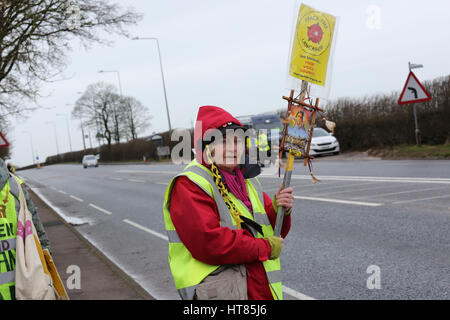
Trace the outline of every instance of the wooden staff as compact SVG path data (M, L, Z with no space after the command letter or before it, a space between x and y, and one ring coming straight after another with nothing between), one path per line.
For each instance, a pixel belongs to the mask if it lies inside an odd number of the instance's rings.
M289 151L288 155L286 167L281 189L282 190L290 186L291 177L292 173L293 165L295 159L295 155L290 152ZM274 231L274 235L279 238L281 234L281 229L286 209L285 207L280 206L278 209L276 221ZM300 96L300 101L304 101L307 90L308 82L306 81L302 81ZM295 90L291 90L288 106L288 110L286 114L286 120L288 117L295 99L293 99L294 91ZM287 132L287 128L288 124L285 122L284 126L281 146L280 147L280 153L284 152L285 137Z

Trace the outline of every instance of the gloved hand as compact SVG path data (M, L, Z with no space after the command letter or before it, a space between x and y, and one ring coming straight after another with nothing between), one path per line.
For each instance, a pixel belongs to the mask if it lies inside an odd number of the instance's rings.
M266 239L268 241L271 247L270 261L271 260L277 259L280 256L284 239L282 238L277 237L273 236L268 236L263 239Z

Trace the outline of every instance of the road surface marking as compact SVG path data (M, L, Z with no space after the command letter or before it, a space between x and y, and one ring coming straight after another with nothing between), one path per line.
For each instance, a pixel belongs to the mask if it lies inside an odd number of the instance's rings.
M134 222L127 219L122 220L122 221L148 233L158 237L166 241L168 241L168 237L167 236L160 233L152 230L139 224ZM315 299L304 294L303 294L283 285L283 291L291 296L300 300L315 300Z
M128 181L133 182L142 183L146 182L144 180L132 179L128 179Z
M83 202L84 200L72 195L70 195L70 197L80 202Z
M120 181L124 180L122 178L118 178L112 177L111 179L119 181Z
M160 233L147 228L139 224L134 222L127 219L124 219L123 221L135 227L148 233L158 237L164 240L168 241L168 237Z
M61 190L59 190L57 191L63 194L67 195L67 193Z
M394 195L410 193L421 192L435 190L439 190L444 189L446 188L429 188L425 189L420 189L410 190L398 192L386 193L372 195L360 197L351 198L354 199L359 199L372 198L377 197Z
M309 197L299 196L294 196L294 198L299 199L317 201L331 202L336 203L345 204L358 205L375 207L376 206L381 206L384 204L382 203L376 203L366 202L352 201L336 199L326 198Z
M317 179L325 181L361 181L384 182L393 182L416 183L429 183L446 184L450 184L450 178L423 178L401 177L383 177L349 176L323 176L317 175ZM292 175L291 179L299 179L308 180L312 179L310 175ZM273 175L263 174L259 176L266 177L273 177Z
M427 200L437 199L442 198L446 198L450 197L450 195L445 195L443 196L439 196L424 198L408 200L393 202L391 203L394 204L406 203L413 202Z
M95 205L91 203L88 205L106 214L110 215L113 213L111 212L106 210Z
M175 175L179 172L177 171L160 171L142 170L117 170L114 172L123 173L143 173L150 174L155 173L160 174L158 173L167 174L171 174Z
M166 185L170 184L167 182L155 182L155 184L162 185L168 186Z
M381 189L385 189L387 188L385 184L382 184L380 187L380 184L376 184L372 182L367 183L373 186L369 188L357 188L357 190L352 189L350 190L344 190L340 191L328 192L322 193L322 190L318 190L318 194L319 193L322 195L327 195L325 196L331 195L352 192L350 193L359 192L370 192L374 190ZM348 186L341 186L340 189L342 189L347 187L351 187L352 185ZM365 183L363 184L358 184L352 186L358 186L365 185L367 184Z
M293 297L297 298L299 300L316 300L315 298L311 297L296 291L295 290L290 288L283 285L282 287L283 291L284 292L292 296Z

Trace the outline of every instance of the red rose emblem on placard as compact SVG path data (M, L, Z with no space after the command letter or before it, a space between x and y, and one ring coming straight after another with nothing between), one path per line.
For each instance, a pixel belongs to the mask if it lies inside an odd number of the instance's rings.
M320 27L319 23L318 23L308 27L308 31L307 33L309 40L315 43L319 43L321 40L323 36L323 32L321 27Z

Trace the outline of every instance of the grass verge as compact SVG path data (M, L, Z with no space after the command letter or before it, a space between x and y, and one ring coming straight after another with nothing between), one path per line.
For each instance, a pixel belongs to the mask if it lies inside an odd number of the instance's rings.
M450 144L445 144L441 145L424 145L420 146L414 145L399 145L391 147L381 148L374 148L368 150L368 155L380 157L388 159L408 158L409 159L450 159Z

